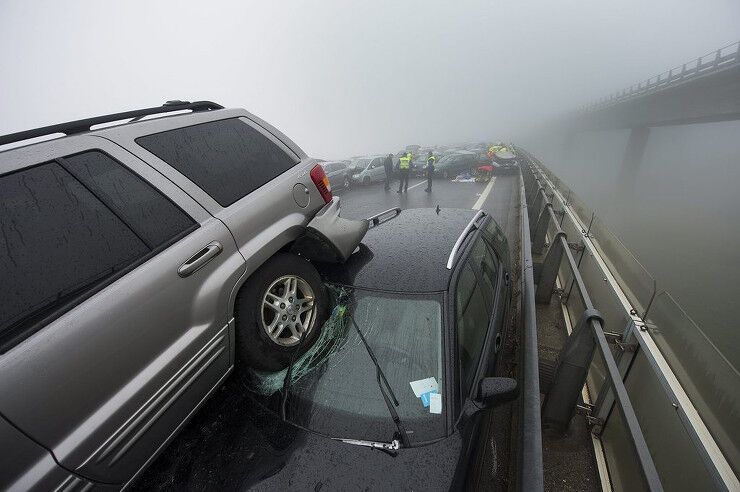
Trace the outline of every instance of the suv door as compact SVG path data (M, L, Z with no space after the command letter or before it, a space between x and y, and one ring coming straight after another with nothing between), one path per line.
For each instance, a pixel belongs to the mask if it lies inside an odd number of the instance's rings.
M229 294L246 268L227 228L161 175L111 142L94 136L81 136L43 145L15 161L14 154L0 156L0 224L14 224L4 243L8 253L0 254L0 277L14 282L4 282L0 366L0 411L8 420L51 451L61 465L95 481L123 485L135 475L229 372L231 365L227 315Z

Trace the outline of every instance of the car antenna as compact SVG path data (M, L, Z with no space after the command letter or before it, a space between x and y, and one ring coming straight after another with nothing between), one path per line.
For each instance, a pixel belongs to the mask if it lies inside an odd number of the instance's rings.
M440 206L438 205L440 204L437 204L436 209L436 213L438 216L441 210Z

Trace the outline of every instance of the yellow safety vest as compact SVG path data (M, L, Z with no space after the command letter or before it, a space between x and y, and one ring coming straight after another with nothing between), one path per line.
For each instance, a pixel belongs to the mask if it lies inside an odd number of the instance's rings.
M401 157L399 160L399 169L404 170L404 169L408 170L410 167L410 157L408 155Z

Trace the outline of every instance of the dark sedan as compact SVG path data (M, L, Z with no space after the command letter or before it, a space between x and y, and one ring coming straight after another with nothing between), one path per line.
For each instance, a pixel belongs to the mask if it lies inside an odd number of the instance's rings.
M348 189L351 185L351 171L349 167L349 161L328 161L320 163L329 179L332 190Z
M462 172L469 171L473 174L479 165L479 159L476 153L465 151L461 151L442 157L435 165L435 176L441 177L445 179L452 178Z
M362 487L372 482L389 488L442 489L463 485L483 437L476 429L485 410L514 396L516 383L510 379L490 377L505 333L511 295L508 242L493 220L484 213L466 210L411 209L369 230L360 249L342 266L325 265L322 274L333 297L333 311L316 344L289 368L290 374L257 374L252 382L258 402L306 434L281 470L261 484L271 489L313 488L318 480L337 489Z
M212 402L219 416L215 422L201 422L135 487L140 490L182 489L333 490L449 490L475 487L482 470L482 454L491 451L490 437L482 428L494 406L516 397L516 381L494 375L494 367L507 330L511 295L509 254L506 238L490 216L471 210L410 209L389 214L368 231L360 247L343 266L323 265L320 269L332 299L332 312L314 345L282 372L251 372L234 379L235 387ZM494 460L501 462L509 458L496 446ZM511 424L496 415L495 426L507 429Z

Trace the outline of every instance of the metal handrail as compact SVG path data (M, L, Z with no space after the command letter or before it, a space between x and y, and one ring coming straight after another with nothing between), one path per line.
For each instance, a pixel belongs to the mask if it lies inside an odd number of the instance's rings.
M620 91L608 95L596 101L582 106L577 112L589 112L605 108L635 97L640 96L657 91L692 78L726 68L736 62L740 62L740 40L709 52L692 60L648 78ZM728 53L723 54L727 49Z
M642 476L649 489L656 491L663 490L659 476L625 386L615 360L606 340L601 322L595 318L588 318L588 323L607 370L607 379L614 393L616 402L621 415L626 425L630 440L641 467ZM554 252L553 248L560 248L559 253L565 256L567 264L573 277L573 283L577 288L585 308L584 313L593 313L595 310L578 267L569 247L566 234L561 228L548 201L544 206L541 214L548 214L556 226L555 241L560 242L551 245L549 253ZM538 198L548 199L546 194L535 174L536 169L530 163L524 166L530 172L537 186ZM528 233L525 240L529 241ZM534 209L535 214L540 210Z
M563 206L563 213L568 215L571 222L583 231L582 244L592 255L596 255L596 260L609 283L631 319L623 335L622 342L626 346L637 347L632 356L622 357L619 361L619 367L623 369L631 364L638 352L644 355L667 398L673 405L682 424L717 488L721 490L740 490L740 482L732 467L680 382L646 329L644 319L637 316L626 298L621 298L618 284L611 276L603 259L598 254L598 248L593 242L589 233L590 225L586 228L583 222L568 205L570 193L566 199L555 183L560 181L551 171L523 149L517 149L527 156L531 164L529 179L524 182L529 190L545 185L553 191L553 195ZM613 392L609 386L602 386L596 406L598 428L602 428L614 403ZM542 180L535 176L535 171ZM611 393L608 397L605 392Z
M521 183L520 188L521 265L522 303L522 344L520 348L522 360L522 383L520 403L521 421L517 473L517 489L523 491L540 491L544 488L540 407L540 390L535 298L533 270L528 212L524 179L520 173Z

